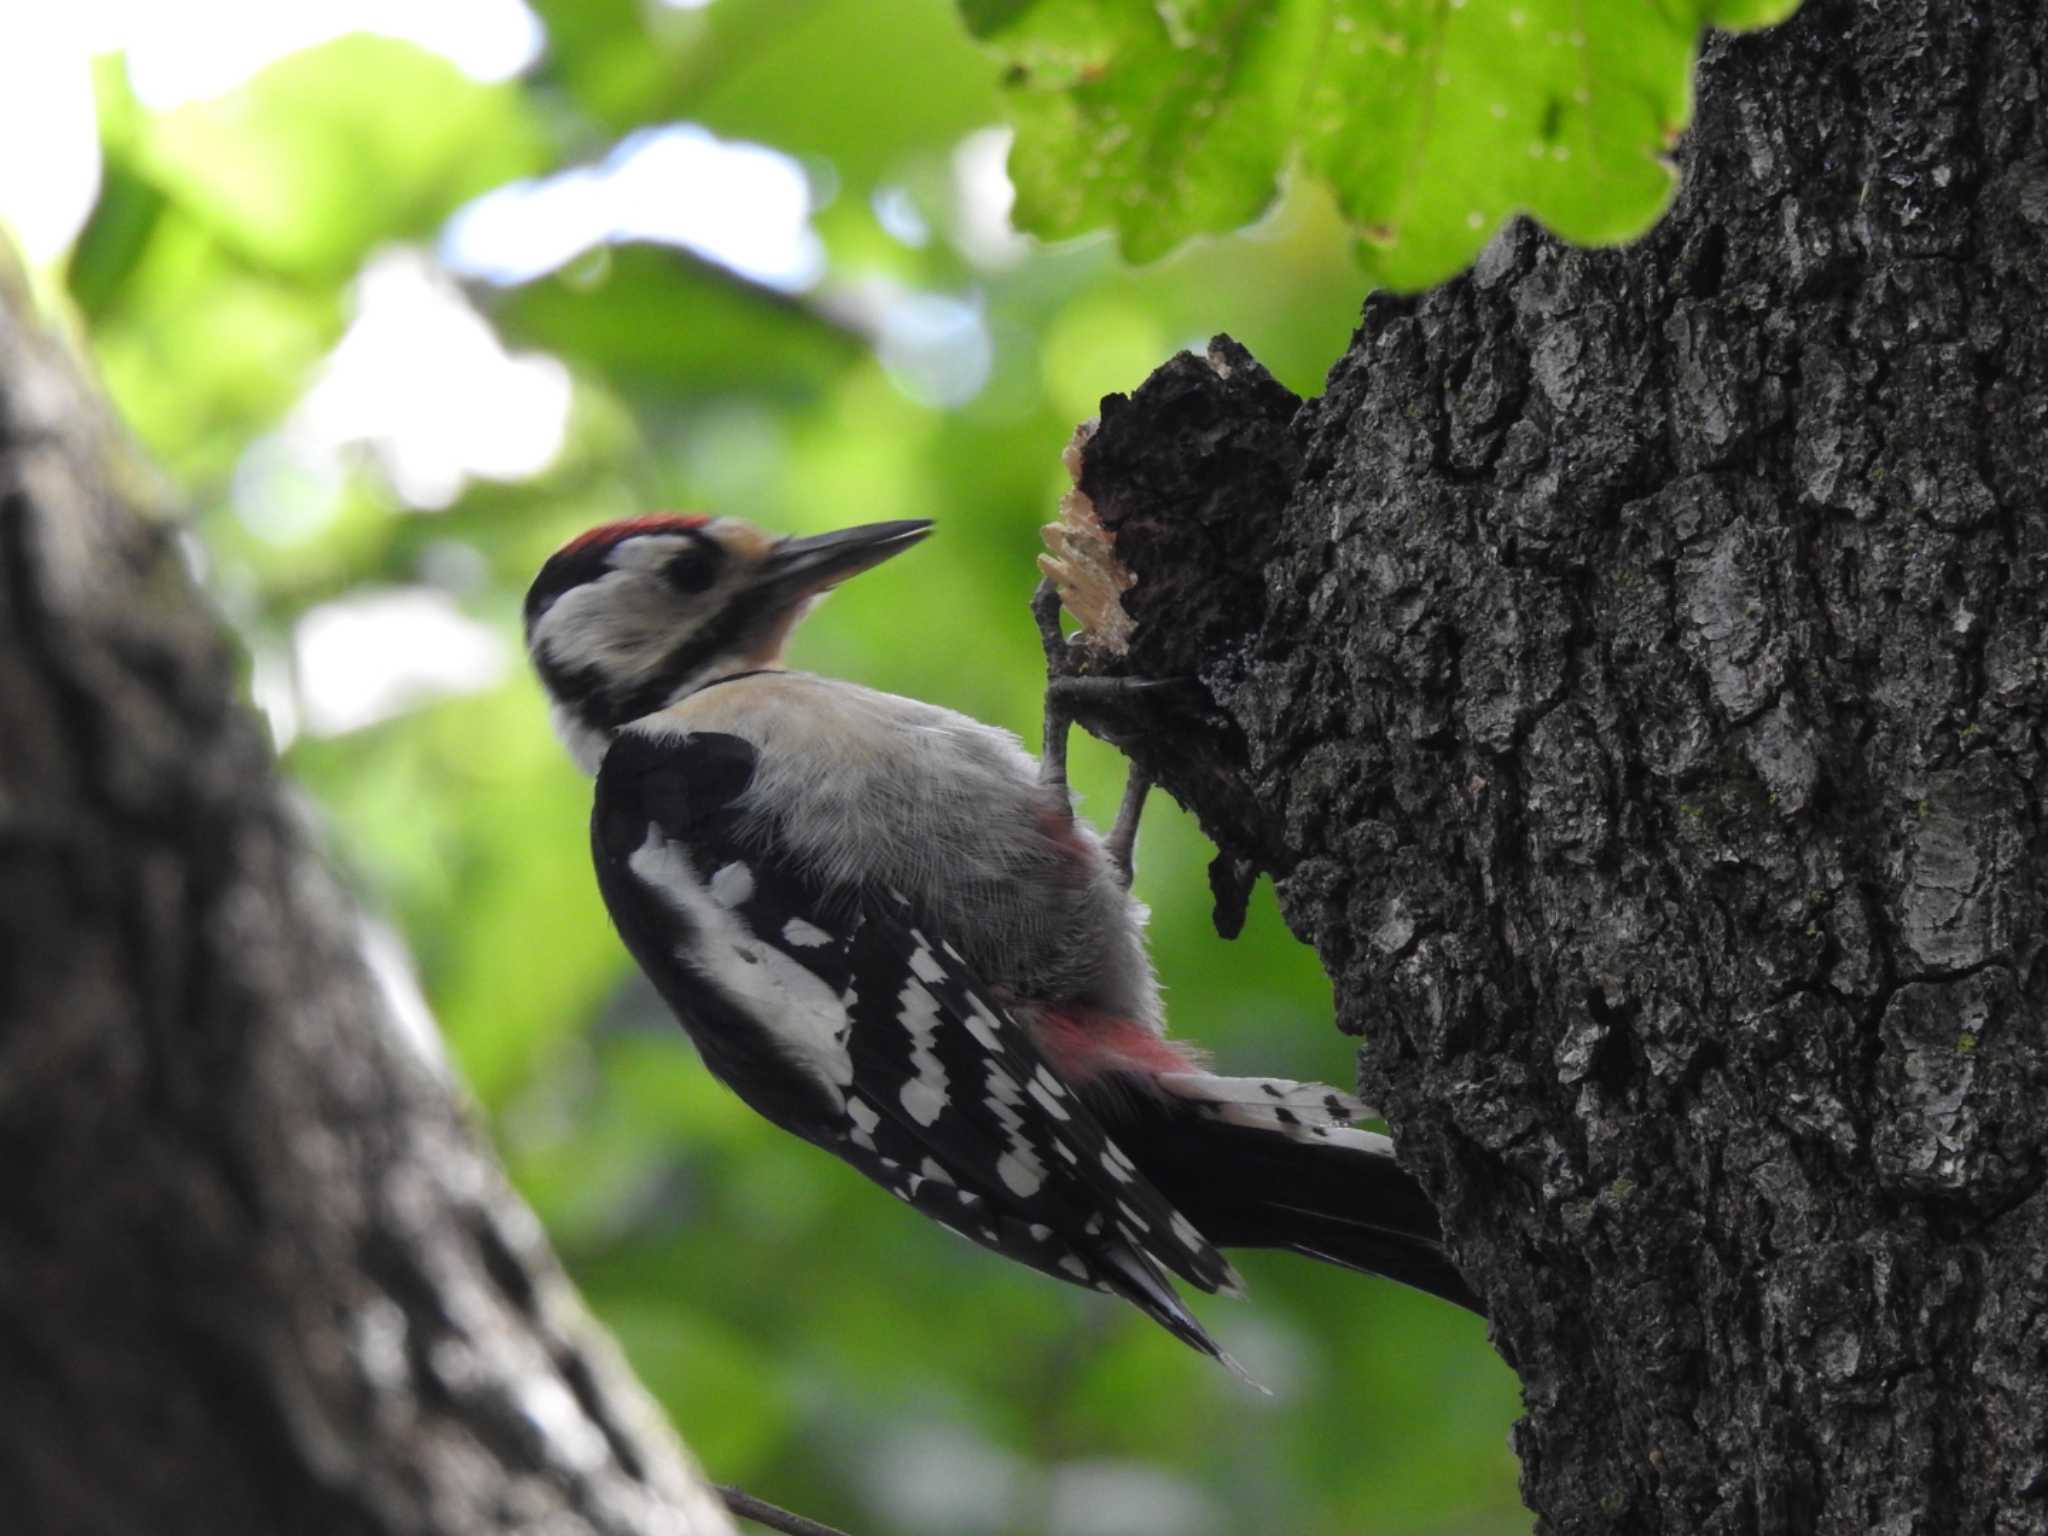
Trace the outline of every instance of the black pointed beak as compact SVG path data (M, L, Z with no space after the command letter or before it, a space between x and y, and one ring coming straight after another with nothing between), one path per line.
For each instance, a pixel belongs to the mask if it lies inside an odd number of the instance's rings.
M931 520L913 519L863 525L816 536L785 539L762 561L761 583L789 602L813 595L884 561L923 539L932 530Z

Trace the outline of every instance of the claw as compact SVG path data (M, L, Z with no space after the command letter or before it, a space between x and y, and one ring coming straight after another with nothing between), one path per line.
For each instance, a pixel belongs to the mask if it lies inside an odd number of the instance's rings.
M1062 606L1062 600L1054 581L1049 577L1043 577L1034 591L1030 604L1031 611L1038 628L1042 644L1049 666L1066 649L1066 641L1061 629L1059 618Z

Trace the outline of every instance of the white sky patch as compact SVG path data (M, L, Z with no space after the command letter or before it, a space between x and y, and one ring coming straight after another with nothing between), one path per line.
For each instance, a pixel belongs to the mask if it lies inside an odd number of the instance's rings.
M442 235L441 257L453 270L507 284L531 280L606 242L644 241L681 246L759 282L792 292L812 286L825 271L825 249L810 224L814 194L803 168L788 155L759 145L724 141L695 125L674 125L634 132L597 164L537 180L518 181L485 194L457 212Z
M173 7L156 0L88 0L81 8L98 51L126 49L132 84L145 104L159 109L222 94L279 57L354 32L369 32L406 40L445 57L476 80L500 80L519 74L538 58L545 39L542 26L523 0L295 0L183 0Z
M955 211L951 235L953 244L972 264L985 271L1001 270L1018 264L1031 250L1031 240L1017 232L1010 221L1016 194L1005 169L1013 133L1008 127L992 127L971 133L956 146L951 162Z
M273 647L257 646L252 653L251 692L253 700L269 726L275 751L282 755L296 739L300 728L298 691L292 675L292 665L288 656Z
M980 304L937 293L905 292L890 299L881 310L878 355L892 383L918 404L937 409L955 407L973 399L987 383L993 364L993 344Z
M440 508L452 503L471 477L514 482L538 474L552 462L564 441L573 391L569 371L551 356L510 354L450 280L419 251L397 248L374 256L357 281L355 318L294 412L284 434L300 459L318 463L359 444L373 451L401 499L417 508Z
M870 199L872 211L883 230L900 243L911 248L923 248L930 240L930 230L908 189L900 185L888 184L876 189Z
M494 685L510 665L505 640L496 630L466 617L448 595L428 587L371 589L307 610L292 631L300 719L316 735L337 735L391 718L433 697L474 692Z
M359 30L403 38L442 55L477 80L508 79L539 58L544 31L524 0L292 0L180 0L75 0L68 5L0 7L0 145L34 145L34 153L0 154L0 220L13 232L32 265L53 260L75 239L98 193L100 167L89 61L98 54L125 50L132 84L143 103L159 109L223 94L283 55Z
M12 20L0 20L0 143L12 147L0 156L0 220L11 232L31 265L40 265L58 257L83 226L99 190L100 161L87 48L75 18L66 21L62 8L40 9L31 22L25 10Z

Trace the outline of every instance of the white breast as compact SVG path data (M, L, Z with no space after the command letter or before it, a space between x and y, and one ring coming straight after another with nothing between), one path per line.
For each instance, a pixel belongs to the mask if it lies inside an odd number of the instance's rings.
M948 935L1002 1001L1082 1002L1157 1025L1158 995L1142 942L1143 909L1115 884L1094 832L1083 824L1063 841L1064 797L1038 783L1036 764L1013 735L937 706L803 673L770 672L706 688L630 728L655 732L725 731L753 743L759 758L745 804L758 837L779 843L815 876L832 885L878 883L906 892L945 917Z

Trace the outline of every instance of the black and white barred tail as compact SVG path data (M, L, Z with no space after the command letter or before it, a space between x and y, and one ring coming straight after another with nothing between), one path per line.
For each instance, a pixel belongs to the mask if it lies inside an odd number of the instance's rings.
M1386 1276L1484 1316L1484 1306L1450 1260L1435 1210L1413 1177L1399 1167L1388 1138L1349 1127L1348 1122L1369 1112L1356 1099L1321 1085L1193 1073L1159 1078L1163 1092L1121 1095L1111 1128L1161 1194L1218 1248L1279 1248L1362 1272Z

